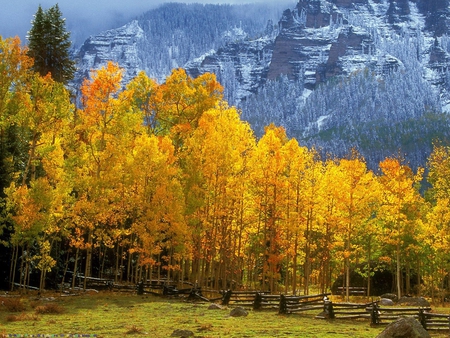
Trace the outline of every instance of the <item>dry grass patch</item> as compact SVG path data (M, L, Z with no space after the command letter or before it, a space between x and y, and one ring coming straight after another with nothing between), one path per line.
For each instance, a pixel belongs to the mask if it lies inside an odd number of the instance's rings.
M143 333L143 328L139 327L135 326L137 325L133 325L129 327L128 326L128 331L126 331L126 334L139 334Z
M204 324L200 325L200 328L199 326L198 331L202 332L207 331L208 331L212 330L213 326L212 324L208 323L209 324Z
M4 310L8 312L22 312L26 310L26 307L23 302L21 298L17 298L1 297L0 300L0 305L1 303L0 309Z
M36 315L38 314L30 314L22 313L18 315L9 315L6 317L6 321L9 322L28 321L38 321L39 319L40 318Z
M64 312L64 308L59 305L55 303L48 303L48 304L36 306L35 309L36 314L60 314Z

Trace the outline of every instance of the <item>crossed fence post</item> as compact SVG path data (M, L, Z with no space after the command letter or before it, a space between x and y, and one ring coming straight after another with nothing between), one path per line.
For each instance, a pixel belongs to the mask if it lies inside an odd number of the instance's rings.
M419 321L424 329L427 330L426 316L423 308L420 308L419 311Z
M373 303L372 305L371 318L371 323L372 325L376 325L380 323L380 317L379 319L380 314L379 309L377 303Z
M328 319L334 319L335 317L333 306L332 300L331 302L326 296L324 299L324 313Z
M280 296L279 313L280 314L287 314L287 303L285 295L281 294Z
M228 290L224 293L222 301L222 305L226 305L226 306L228 305L231 298L232 292L232 290Z
M255 295L253 306L253 310L260 310L262 307L262 294L261 292L257 292Z
M144 293L144 285L143 280L141 280L138 285L138 288L137 295L143 295Z

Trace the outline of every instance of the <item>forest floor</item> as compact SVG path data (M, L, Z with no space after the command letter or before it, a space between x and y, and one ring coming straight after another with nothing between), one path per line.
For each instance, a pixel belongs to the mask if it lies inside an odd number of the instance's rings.
M76 296L62 296L48 293L38 298L36 294L17 296L0 297L0 337L23 337L52 335L76 337L82 334L100 338L113 337L148 336L154 338L170 337L177 330L187 330L193 332L194 337L310 337L375 337L385 328L381 327L371 327L367 320L322 320L313 318L317 313L297 315L278 315L276 310L256 311L249 310L247 317L230 317L230 307L210 311L208 303L191 303L178 298L164 298L154 296L107 292L87 293ZM448 330L445 334L431 333L432 337L448 337ZM446 313L450 312L447 307ZM441 314L443 309L439 308Z

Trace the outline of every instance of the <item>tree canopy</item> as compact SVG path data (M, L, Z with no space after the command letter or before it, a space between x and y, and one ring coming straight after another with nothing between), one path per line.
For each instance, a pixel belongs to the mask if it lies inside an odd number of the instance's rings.
M223 100L223 89L212 73L194 79L178 68L161 84L141 72L124 88L122 84L122 68L111 62L85 80L81 88L81 107L75 107L65 86L48 75L32 72L32 59L17 39L0 39L0 70L4 75L0 80L0 128L2 159L1 241L3 283L10 288L29 286L52 287L64 281L66 271L132 283L151 278L180 280L220 289L241 286L275 292L309 292L312 285L326 291L342 274L347 287L352 273L358 273L369 288L374 272L381 270L391 271L398 294L414 292L441 296L447 291L449 224L448 161L450 150L436 145L428 165L430 190L423 196L418 186L423 180L423 169L413 170L399 157L386 158L380 164L380 173L369 170L364 159L355 151L342 158L321 158L316 149L309 149L288 136L282 127L267 125L261 138L256 138L249 124L241 119L240 112ZM424 284L414 290L412 275L417 275Z

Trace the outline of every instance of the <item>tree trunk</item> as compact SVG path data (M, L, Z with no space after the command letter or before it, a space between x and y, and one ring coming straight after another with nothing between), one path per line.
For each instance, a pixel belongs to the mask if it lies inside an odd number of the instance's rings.
M293 269L293 281L292 286L293 294L296 295L297 289L297 265L298 247L298 236L296 233L295 237L294 246Z
M128 254L127 269L127 281L128 283L132 283L133 282L132 277L132 272L131 265L132 259L132 255L128 250Z
M18 256L19 246L15 244L14 246L13 244L13 252L11 261L10 274L10 290L12 291L14 290L15 276L17 266Z
M83 289L86 290L86 286L87 278L91 276L92 253L92 229L89 229L88 236L87 250L86 255L86 260L84 278Z
M26 271L24 271L24 267L26 264L26 260L27 258L25 256L27 252L26 247L27 246L23 247L22 248L22 252L20 268L19 283L19 287L22 288L24 287L25 281Z
M410 264L410 260L408 259L406 263L406 274L405 278L406 288L406 294L410 294Z
M310 267L310 234L312 219L312 211L308 210L307 220L306 225L306 230L305 241L306 239L305 248L305 254L304 273L304 293L305 295L309 294L309 289Z
M119 264L120 248L118 243L116 244L117 246L116 253L115 270L114 281L116 284L118 280L117 280L119 273Z
M74 266L74 268L72 280L72 289L74 289L76 281L77 276L78 262L79 248L77 248L76 251Z
M349 296L350 278L350 269L349 258L346 258L345 261L345 266L346 268L345 273L346 277L345 286L345 296L346 302L349 302Z
M368 244L368 260L367 283L367 296L370 296L371 294L371 237L369 237Z
M396 267L396 271L397 279L396 283L397 287L397 296L399 300L401 297L401 273L400 254L400 246L399 242L397 242L396 255L397 262Z
M66 260L65 262L64 269L61 282L60 291L61 289L60 294L62 294L64 287L65 276L67 272L68 268L69 260L69 252L68 250Z

